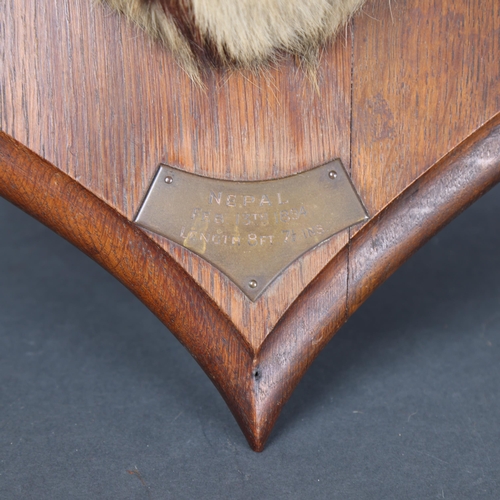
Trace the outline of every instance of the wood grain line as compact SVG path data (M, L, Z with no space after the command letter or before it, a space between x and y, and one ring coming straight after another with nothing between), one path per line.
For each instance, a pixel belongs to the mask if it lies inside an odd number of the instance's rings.
M0 128L60 169L131 221L136 213L161 161L208 177L238 180L265 180L304 171L338 157L349 165L349 134L351 49L342 37L325 48L317 78L319 92L315 91L306 74L290 58L261 72L234 72L206 69L205 90L194 84L178 65L170 52L106 6L89 0L8 0L0 3ZM254 346L258 346L303 288L347 241L347 232L341 232L313 252L294 262L256 303L249 301L241 291L219 271L188 251L164 238L151 235L152 239L170 253L212 297Z
M369 295L417 249L454 217L500 180L500 114L497 115L421 176L382 212L366 224L300 295L256 352L246 343L233 323L183 269L169 255L126 219L65 174L4 133L0 133L0 194L51 228L83 251L115 276L152 310L189 350L220 391L254 450L262 450L282 407L313 360L338 329ZM346 280L349 272L349 304L346 310L344 284ZM350 256L347 270L347 252Z
M248 439L252 442L254 396L251 386L253 351L227 317L174 259L149 239L140 229L64 173L4 133L0 131L0 194L72 243L117 278L139 298L176 336L186 347L218 388L232 411Z
M257 422L262 422L260 440L264 444L281 410L310 364L347 319L368 297L387 278L420 247L462 211L500 181L500 112L414 182L384 210L364 226L301 294L263 343L258 355L260 379L256 389ZM349 289L347 310L345 306L343 289L338 286L343 282L349 252Z

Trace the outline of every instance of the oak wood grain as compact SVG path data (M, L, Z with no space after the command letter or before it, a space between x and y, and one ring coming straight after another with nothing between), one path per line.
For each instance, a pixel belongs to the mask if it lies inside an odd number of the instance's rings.
M81 249L129 287L172 331L189 350L220 391L254 450L261 451L283 407L312 361L345 321L378 286L438 230L500 180L500 112L479 130L423 174L384 210L363 227L297 298L259 348L254 350L228 318L199 286L162 248L155 244L139 229L72 179L5 134L0 132L0 194L40 220ZM347 304L343 286L346 281L350 284ZM155 293L160 288L163 295Z
M160 162L164 161L192 172L218 178L251 180L281 177L311 168L339 156L348 168L350 162L350 144L351 36L349 30L324 52L322 65L317 77L318 91L291 60L257 74L207 71L204 90L193 84L167 51L107 8L88 1L9 0L0 7L4 21L3 74L0 128L55 165L131 221L134 216ZM254 346L258 346L284 311L303 288L347 241L347 231L333 238L316 252L293 264L255 305L222 274L191 253L160 237L150 236L181 263L230 317Z
M466 0L449 1L405 0L406 1L369 3L365 7L365 15L354 19L353 85L352 108L352 177L371 215L376 214L422 173L497 113L500 107L500 2L473 2Z
M324 51L315 86L290 60L257 74L206 69L204 89L192 83L165 49L153 43L118 15L88 1L8 0L0 5L0 32L5 35L0 48L0 128L19 142L2 133L0 141L0 192L85 251L135 292L186 345L220 389L254 449L261 449L284 402L320 349L377 285L433 233L498 180L498 130L500 101L500 6L496 0L482 2L409 0L393 3L371 1L343 34ZM368 223L342 232L294 262L254 304L218 270L180 246L138 228L131 223L160 161L188 171L224 179L263 180L303 171L338 156L344 162L372 217Z
M431 237L474 201L500 181L500 113L418 178L396 199L363 227L302 293L264 342L258 354L258 362L260 378L256 399L257 421L262 422L261 438L264 442L283 406L309 366L321 350L347 319L369 296L382 283L410 256ZM349 262L349 291L347 303L339 292L339 282L344 280L345 261Z
M307 169L338 156L349 169L371 215L375 215L409 183L494 114L500 105L500 78L498 56L500 16L498 2L427 2L416 0L393 3L369 2L364 11L335 43L325 49L318 75L318 90L291 61L258 74L230 73L207 70L204 90L193 84L166 51L106 8L86 2L8 1L3 6L5 42L2 49L3 72L0 128L60 168L130 220L138 208L160 160L190 171L214 177L241 179L275 178ZM252 303L225 276L188 251L155 235L150 236L173 256L217 302L254 347L258 346L304 287L347 242L347 230L292 264L256 303Z
M148 238L140 229L64 173L4 133L0 131L0 195L23 209L76 246L110 272L144 302L187 348L219 389L250 442L253 442L253 392L251 388L253 350L227 317L185 271L162 249Z

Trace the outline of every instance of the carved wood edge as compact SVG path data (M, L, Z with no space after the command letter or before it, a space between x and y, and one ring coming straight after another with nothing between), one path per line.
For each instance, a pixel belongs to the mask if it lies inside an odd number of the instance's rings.
M218 388L254 450L261 451L283 406L313 360L340 327L368 296L412 254L446 224L500 180L500 114L497 114L447 155L432 166L389 205L362 228L297 298L256 352L245 342L231 322L186 272L141 230L64 173L4 133L0 132L0 194L78 247L117 278L151 309L188 349Z

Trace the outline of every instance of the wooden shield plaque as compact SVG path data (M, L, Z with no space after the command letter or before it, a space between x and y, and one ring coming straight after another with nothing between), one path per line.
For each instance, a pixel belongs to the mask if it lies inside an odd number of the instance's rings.
M338 37L324 48L314 81L289 59L255 73L206 68L202 86L192 82L165 48L152 41L123 18L90 1L6 0L0 8L2 35L0 90L0 194L62 235L111 272L143 301L190 351L220 391L254 450L261 450L285 402L319 351L376 287L429 238L500 179L500 5L497 0L469 1L408 0L396 3L370 1Z

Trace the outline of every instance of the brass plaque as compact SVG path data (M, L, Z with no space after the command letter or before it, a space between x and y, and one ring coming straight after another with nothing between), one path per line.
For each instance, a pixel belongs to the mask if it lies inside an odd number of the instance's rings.
M166 237L201 256L225 274L252 300L256 300L269 284L291 263L301 255L338 232L367 218L367 213L340 161L336 160L302 173L279 179L263 181L226 181L194 175L166 165L160 167L135 221L138 225Z

